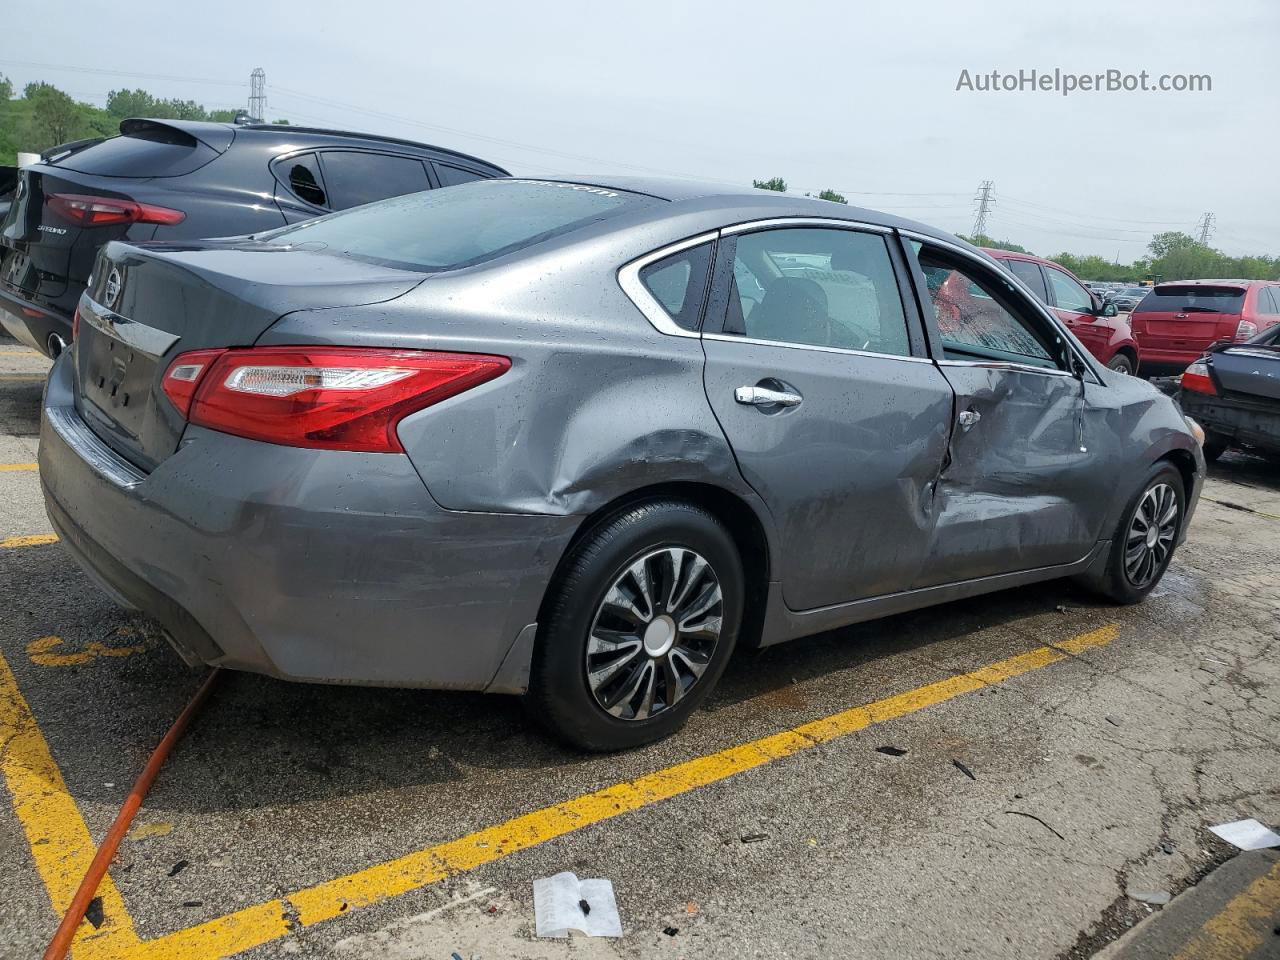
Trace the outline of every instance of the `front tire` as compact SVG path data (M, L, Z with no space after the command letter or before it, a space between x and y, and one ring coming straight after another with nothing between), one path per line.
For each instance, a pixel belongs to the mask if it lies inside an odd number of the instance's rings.
M1137 491L1127 504L1113 537L1107 565L1101 576L1086 584L1119 604L1134 604L1145 598L1161 580L1172 558L1185 514L1185 493L1181 474L1172 464L1162 461L1152 466Z
M735 646L746 592L742 563L730 533L713 514L694 504L670 499L632 505L594 529L575 547L551 589L538 632L526 705L538 721L568 743L588 751L612 751L636 747L666 737L680 728L716 685Z

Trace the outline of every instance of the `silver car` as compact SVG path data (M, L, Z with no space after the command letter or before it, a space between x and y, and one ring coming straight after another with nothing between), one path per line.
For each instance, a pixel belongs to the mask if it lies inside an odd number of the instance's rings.
M596 751L637 746L675 731L713 689L735 647L773 644L872 618L1051 578L1079 577L1118 602L1137 602L1156 585L1185 534L1206 471L1194 424L1150 384L1105 370L1024 286L981 252L941 231L879 213L763 191L644 179L561 180L491 180L389 200L256 236L185 243L105 246L80 304L75 345L54 364L44 402L39 462L48 511L65 547L116 600L157 617L183 659L285 678L524 694L536 717L573 744Z

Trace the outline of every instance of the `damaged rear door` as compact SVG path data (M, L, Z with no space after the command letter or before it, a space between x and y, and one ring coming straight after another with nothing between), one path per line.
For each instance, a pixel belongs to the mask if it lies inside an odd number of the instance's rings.
M930 558L915 586L923 587L1073 562L1084 558L1094 546L1114 494L1089 447L1084 384L1073 372L1072 351L1063 336L1009 281L974 257L914 240L908 247L917 257L917 281L932 322L937 364L955 392L955 408L947 459L937 490L937 521Z
M907 277L900 250L874 228L812 226L795 220L790 227L751 225L725 232L718 246L712 301L704 330L705 384L710 404L733 450L744 478L767 504L778 533L782 590L790 609L805 610L901 590L919 575L932 539L932 488L942 464L952 406L952 388L927 356L914 300L898 286Z

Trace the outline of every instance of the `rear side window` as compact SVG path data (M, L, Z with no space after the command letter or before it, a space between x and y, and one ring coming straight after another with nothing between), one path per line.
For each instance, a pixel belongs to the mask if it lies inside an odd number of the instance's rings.
M1261 287L1258 292L1257 303L1257 311L1260 315L1271 316L1280 315L1280 289L1273 287Z
M481 179L488 179L483 175L475 172L444 164L435 164L438 178L442 187L462 184Z
M327 206L327 196L323 186L323 181L315 154L303 154L280 162L276 169L277 175L285 180L290 191L298 198L309 204L322 207Z
M1044 279L1038 264L1029 261L1013 260L1003 260L1002 263L1016 276L1023 281L1042 302L1047 302L1047 294Z
M90 175L110 177L177 177L193 172L219 156L219 152L189 135L170 127L158 127L125 136L113 137L74 153L54 165L59 167Z
M420 192L284 228L261 236L265 242L282 245L314 244L354 258L422 272L434 272L474 265L621 214L665 202L648 196L582 184L502 178L478 181L455 190Z
M1232 315L1240 315L1246 291L1240 287L1218 287L1207 285L1189 285L1162 285L1157 287L1138 304L1134 312L1142 313L1155 312L1208 312Z
M431 189L422 160L405 157L358 151L326 151L320 157L330 206L337 211L379 200Z
M699 328L702 307L706 292L711 261L711 243L705 243L689 249L681 251L647 265L640 271L639 278L646 288L661 305L676 324L686 330L695 331Z

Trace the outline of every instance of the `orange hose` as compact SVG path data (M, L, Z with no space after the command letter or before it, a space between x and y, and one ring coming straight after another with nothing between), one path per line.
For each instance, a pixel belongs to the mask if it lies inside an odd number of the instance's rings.
M43 956L44 960L64 960L80 923L124 837L127 833L134 817L169 754L211 691L221 673L220 669L213 669L154 750L127 797L113 824L107 833L50 943Z

